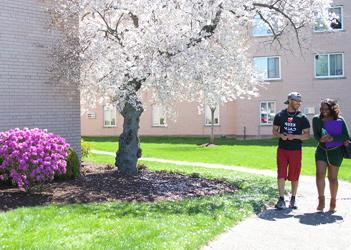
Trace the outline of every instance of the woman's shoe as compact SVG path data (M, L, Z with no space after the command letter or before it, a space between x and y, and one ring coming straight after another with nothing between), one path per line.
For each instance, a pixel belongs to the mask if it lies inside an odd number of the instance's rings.
M336 212L336 198L331 198L330 201L330 207L329 212L333 213Z
M318 211L323 211L323 210L325 207L325 196L321 196L319 197L318 198L319 202L317 208Z

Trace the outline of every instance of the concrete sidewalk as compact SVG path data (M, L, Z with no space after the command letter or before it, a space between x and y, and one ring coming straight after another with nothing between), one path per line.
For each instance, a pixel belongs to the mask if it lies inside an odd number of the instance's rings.
M340 181L337 203L337 212L333 214L327 212L321 213L316 212L317 202L317 192L314 177L302 176L300 179L300 184L298 192L297 201L299 208L296 210L287 209L279 211L272 208L268 209L257 215L254 215L229 229L205 246L202 250L219 250L236 249L240 250L253 249L314 249L318 250L351 249L351 183ZM141 158L141 160L173 164L187 166L196 166L217 169L223 169L243 172L253 174L276 177L275 171L258 170L241 167L195 162L188 162L167 160L154 158ZM329 201L328 197L329 191L328 182L326 179L326 211L329 207ZM92 153L115 156L115 153L92 150ZM285 197L287 202L289 197Z
M339 190L337 202L337 212L333 214L327 212L321 213L316 212L317 202L317 193L314 178L310 177L302 177L300 183L297 200L299 208L295 210L288 209L279 211L275 209L271 208L257 215L254 215L240 223L218 237L202 249L206 250L221 249L219 250L232 249L315 249L351 249L351 183L339 182ZM329 199L326 199L326 211L329 207ZM330 191L326 187L326 195ZM286 197L287 202L290 198Z

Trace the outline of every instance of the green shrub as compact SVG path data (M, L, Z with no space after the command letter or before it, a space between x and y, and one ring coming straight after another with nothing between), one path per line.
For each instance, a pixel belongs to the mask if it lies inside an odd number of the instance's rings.
M66 159L67 164L66 169L66 173L57 177L60 179L70 179L78 177L80 174L80 161L77 155L72 148L69 148L68 151L68 156Z
M81 140L81 151L82 157L88 157L90 153L91 149L91 145L87 142L82 139Z
M12 182L10 178L0 178L0 186L11 186L12 184ZM0 156L0 165L2 164L3 160ZM0 175L4 174L5 172L0 170ZM8 172L6 175L8 176Z

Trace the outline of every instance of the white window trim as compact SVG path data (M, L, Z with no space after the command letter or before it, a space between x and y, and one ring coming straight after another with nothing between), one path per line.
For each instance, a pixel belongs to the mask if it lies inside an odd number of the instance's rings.
M214 125L213 126L217 127L215 126L219 127L220 125L220 105L217 105L216 110L218 110L218 123L213 124ZM208 105L205 106L204 119L204 126L206 127L210 127L213 125L208 123L206 123L206 108Z
M267 103L267 106L269 102L273 102L275 107L275 115L277 112L277 101L273 100L268 100L266 101L260 101L259 106L259 120L260 126L273 126L273 120L272 123L262 123L261 120L261 107L262 103Z
M253 59L258 58L267 58L268 61L268 58L278 58L279 60L279 76L281 77L277 78L268 78L268 71L267 74L267 78L264 78L264 81L277 81L282 80L281 67L281 57L279 56L254 56Z
M151 127L160 128L164 128L168 126L167 123L166 117L164 117L165 123L166 124L155 124L153 123L154 119L154 106L159 106L156 104L152 104L154 105L151 105L152 114L151 115Z
M118 126L116 125L105 125L105 123L103 127L106 128L113 128Z
M344 53L342 52L335 52L333 53L320 53L314 54L314 77L316 79L330 79L341 78L345 77L345 76ZM341 75L330 75L330 55L339 55L341 54L342 56L342 66L343 74ZM328 55L328 76L317 76L316 74L317 72L316 68L317 64L316 62L316 58L315 58L318 54L318 56Z
M272 37L273 36L273 32L272 34L258 35L254 35L252 31L252 37L257 38Z
M167 124L161 125L156 125L152 124L152 127L157 128L164 128L168 126Z
M116 115L115 119L116 123L115 125L105 125L105 106L107 105L103 105L103 127L106 128L112 128L117 127L117 113L116 111Z
M331 6L330 9L336 8L340 8L341 10L341 22L342 28L340 29L331 29L319 30L315 30L315 28L313 25L313 29L312 29L314 33L325 33L330 32L328 33L333 32L341 32L345 31L344 26L344 7L341 5L337 5L335 6Z

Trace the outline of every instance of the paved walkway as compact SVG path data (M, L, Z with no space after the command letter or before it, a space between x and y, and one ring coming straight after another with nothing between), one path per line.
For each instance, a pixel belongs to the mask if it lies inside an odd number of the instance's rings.
M333 214L327 213L317 213L315 209L317 205L317 195L314 177L301 176L297 200L300 209L294 210L287 209L280 211L270 208L257 215L254 215L231 228L204 247L203 250L250 249L324 249L328 250L337 249L351 249L351 183L343 182L339 182L339 190L337 202L337 212ZM177 165L206 167L207 168L217 168L269 176L276 176L275 171L267 171L255 170L242 167L230 166L216 164L198 163L166 160L153 158L143 158L140 160L168 163ZM113 153L93 150L92 153L111 155L116 155ZM329 204L329 198L326 201L327 209ZM328 188L326 188L326 194L328 194Z
M297 210L288 209L280 211L270 208L257 215L254 215L240 223L218 237L202 249L207 250L219 249L221 250L228 249L327 249L351 249L351 183L340 182L337 203L337 212L333 214L316 212L317 200L317 195L314 178L302 176L297 199L299 207ZM327 209L329 204L329 198L326 201ZM289 197L286 197L287 202Z

